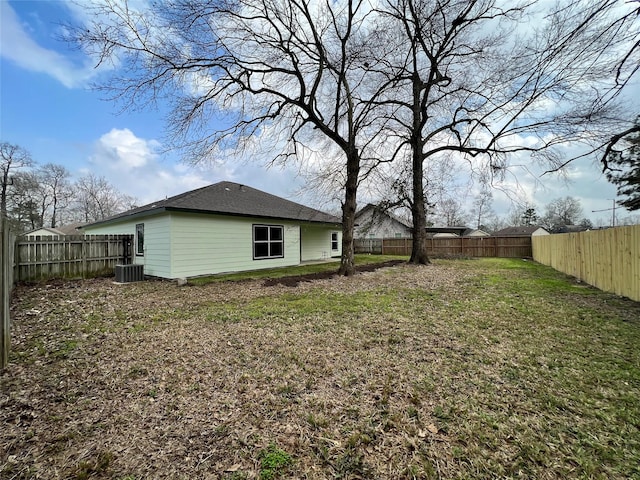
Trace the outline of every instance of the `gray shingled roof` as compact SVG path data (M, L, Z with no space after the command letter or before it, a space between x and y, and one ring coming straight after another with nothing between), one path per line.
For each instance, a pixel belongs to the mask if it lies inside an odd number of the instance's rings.
M92 224L96 225L118 221L130 217L172 211L257 217L277 219L336 224L342 222L339 218L334 216L250 187L232 182L223 181L133 209Z
M516 226L514 227L508 227L493 233L492 236L529 236L533 234L537 230L544 227L536 226Z

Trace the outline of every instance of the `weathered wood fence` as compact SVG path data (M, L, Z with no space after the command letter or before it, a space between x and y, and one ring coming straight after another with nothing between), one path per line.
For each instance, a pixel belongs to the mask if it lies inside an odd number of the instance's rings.
M535 261L552 267L600 289L640 301L640 225L635 225L601 230L534 237L533 246L533 257Z
M52 278L82 278L113 273L116 264L126 264L131 263L133 235L56 236L28 237L15 237L10 230L6 219L0 217L0 370L4 369L8 361L10 345L10 296L14 282L40 280Z
M112 273L117 264L126 264L131 262L132 235L75 235L71 236L46 236L30 238L26 237L20 237L16 244L14 277L15 281L31 281L52 278L82 278Z
M4 217L0 216L0 371L3 370L8 362L8 358L10 346L10 297L13 284L13 254L15 242L15 238L9 228L8 222Z
M526 237L461 237L429 238L425 240L428 255L435 257L496 257L515 258L532 257L531 237ZM391 238L387 239L356 239L354 245L355 253L364 253L394 255L410 255L412 250L412 239L400 239Z

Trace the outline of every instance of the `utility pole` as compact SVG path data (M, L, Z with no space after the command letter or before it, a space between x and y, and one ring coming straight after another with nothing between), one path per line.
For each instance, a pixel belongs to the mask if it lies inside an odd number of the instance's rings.
M616 206L616 200L614 199L607 199L612 201L612 208L603 209L601 210L592 210L592 213L608 211L612 211L612 227L616 227L616 222L615 211L617 207Z

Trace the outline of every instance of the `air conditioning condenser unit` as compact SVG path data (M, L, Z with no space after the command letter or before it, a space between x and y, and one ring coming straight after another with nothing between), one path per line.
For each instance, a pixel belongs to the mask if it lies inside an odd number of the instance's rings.
M119 283L125 283L143 281L144 279L144 265L140 264L132 264L128 265L115 265L115 281Z

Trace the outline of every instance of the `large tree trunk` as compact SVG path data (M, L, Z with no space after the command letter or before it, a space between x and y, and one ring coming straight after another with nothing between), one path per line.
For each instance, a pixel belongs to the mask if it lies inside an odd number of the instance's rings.
M357 202L356 200L360 162L359 154L354 147L347 155L347 178L345 188L345 199L342 208L342 251L341 264L338 273L340 275L349 276L355 274L354 253L354 235L355 217Z
M421 95L422 83L416 70L413 77L413 119L411 143L412 151L412 186L413 200L411 208L412 209L413 229L412 253L409 262L413 264L430 264L426 249L426 217L424 195L423 174L423 162L422 119L423 113L421 109Z
M430 264L430 261L427 254L426 243L426 216L423 185L423 177L422 158L421 151L414 149L413 160L413 197L412 210L413 228L412 251L409 263L416 264Z

